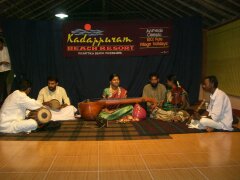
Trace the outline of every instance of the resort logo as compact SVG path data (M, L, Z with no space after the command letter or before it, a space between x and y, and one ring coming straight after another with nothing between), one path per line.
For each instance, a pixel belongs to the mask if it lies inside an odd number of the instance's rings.
M98 36L103 35L103 32L105 31L99 30L95 30L91 29L91 24L85 24L84 27L84 29L76 29L70 32L74 35L77 36L85 35L85 34L89 36Z
M113 45L119 45L123 43L131 43L134 41L127 36L104 36L103 38L103 30L93 30L91 24L85 24L84 27L84 29L76 29L71 31L71 33L68 33L67 38L67 43L82 44L84 44L98 47L104 43L106 45L110 44Z

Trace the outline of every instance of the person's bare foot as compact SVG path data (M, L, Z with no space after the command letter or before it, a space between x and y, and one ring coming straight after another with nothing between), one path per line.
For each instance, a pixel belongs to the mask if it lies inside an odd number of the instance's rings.
M120 123L125 123L130 121L128 118L128 116L125 116L123 117L116 122Z
M214 130L214 128L208 127L206 127L206 131L209 132L213 132Z
M126 119L130 121L133 120L133 116L129 115L128 116L127 114Z
M77 119L80 119L81 117L81 115L80 114L76 114L73 116Z
M138 118L133 118L132 120L133 122L137 122L141 120Z
M125 123L125 119L124 118L120 118L122 119L117 120L117 123Z

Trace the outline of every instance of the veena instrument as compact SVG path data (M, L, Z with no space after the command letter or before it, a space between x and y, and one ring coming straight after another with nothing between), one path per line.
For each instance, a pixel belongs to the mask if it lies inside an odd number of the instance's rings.
M114 99L102 99L94 101L92 100L86 100L82 102L78 103L78 108L80 113L82 117L83 118L87 120L95 120L101 111L103 109L109 106L115 105L128 104L132 104L144 102L150 102L153 104L157 103L155 99L153 98L141 97L139 98L126 98L118 99L120 98Z

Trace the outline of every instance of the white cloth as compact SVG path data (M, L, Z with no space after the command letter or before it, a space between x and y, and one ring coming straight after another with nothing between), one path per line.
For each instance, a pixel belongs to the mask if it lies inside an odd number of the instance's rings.
M75 114L77 110L74 106L70 105L65 107L61 109L59 110L61 111L56 111L50 110L52 115L52 116L51 120L54 121L61 121L65 120L63 121L70 120L75 120L75 118L74 114Z
M214 93L215 94L210 95L210 102L208 107L207 110L209 112L209 116L212 118L201 118L200 121L192 121L189 127L195 127L201 129L205 128L206 127L211 127L217 129L221 129L231 131L233 130L232 125L233 118L232 113L232 109L230 101L228 97L224 92L217 88Z
M37 100L41 103L46 102L47 102L53 99L57 99L62 105L64 103L69 105L57 111L50 110L52 114L52 116L51 120L55 121L64 120L73 120L75 119L74 114L75 114L77 110L74 106L70 105L70 101L64 88L57 86L55 91L53 92L48 89L48 86L45 87L40 90Z
M9 54L8 51L7 47L4 46L2 50L0 50L0 62L4 62L2 61L9 62L10 64L8 65L3 65L5 64L0 65L0 72L3 72L11 70L11 64Z
M45 87L40 90L37 100L41 103L46 102L47 102L53 99L57 99L60 103L61 104L66 103L64 104L70 105L70 101L69 97L68 97L66 92L65 89L59 86L57 86L55 91L53 92L49 90L48 86Z
M206 127L210 127L216 129L223 129L222 124L222 123L214 121L211 119L207 118L203 117L205 118L201 118L199 122L199 120L192 120L190 124L187 126L190 128L202 129L206 129Z
M40 103L35 100L28 97L25 93L18 90L16 90L6 98L1 108L0 113L0 132L9 133L27 132L31 132L31 130L35 130L38 126L37 122L35 120L31 119L26 120L25 117L26 111L27 109L31 110L35 110L43 106Z

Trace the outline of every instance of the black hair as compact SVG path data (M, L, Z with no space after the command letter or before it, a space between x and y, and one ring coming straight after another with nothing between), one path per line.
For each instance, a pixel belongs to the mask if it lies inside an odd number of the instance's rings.
M113 81L111 80L115 77L118 77L120 80L120 76L118 74L114 73L109 76L109 81Z
M167 80L172 82L177 86L178 86L177 81L178 81L176 75L172 74L171 74L167 76Z
M49 76L47 79L47 81L56 81L54 82L58 83L58 78L53 76Z
M206 80L204 79L209 79L209 80L214 86L214 88L217 88L218 86L218 81L216 77L217 76L211 75L209 76L207 76L203 79Z
M26 80L21 80L19 84L19 90L22 91L28 90L27 89L32 87L32 83L30 81Z
M157 77L155 78L159 79L159 75L155 72L151 73L150 73L149 77L149 81L152 77Z
M0 38L0 42L3 43L4 43L4 42L3 38Z

